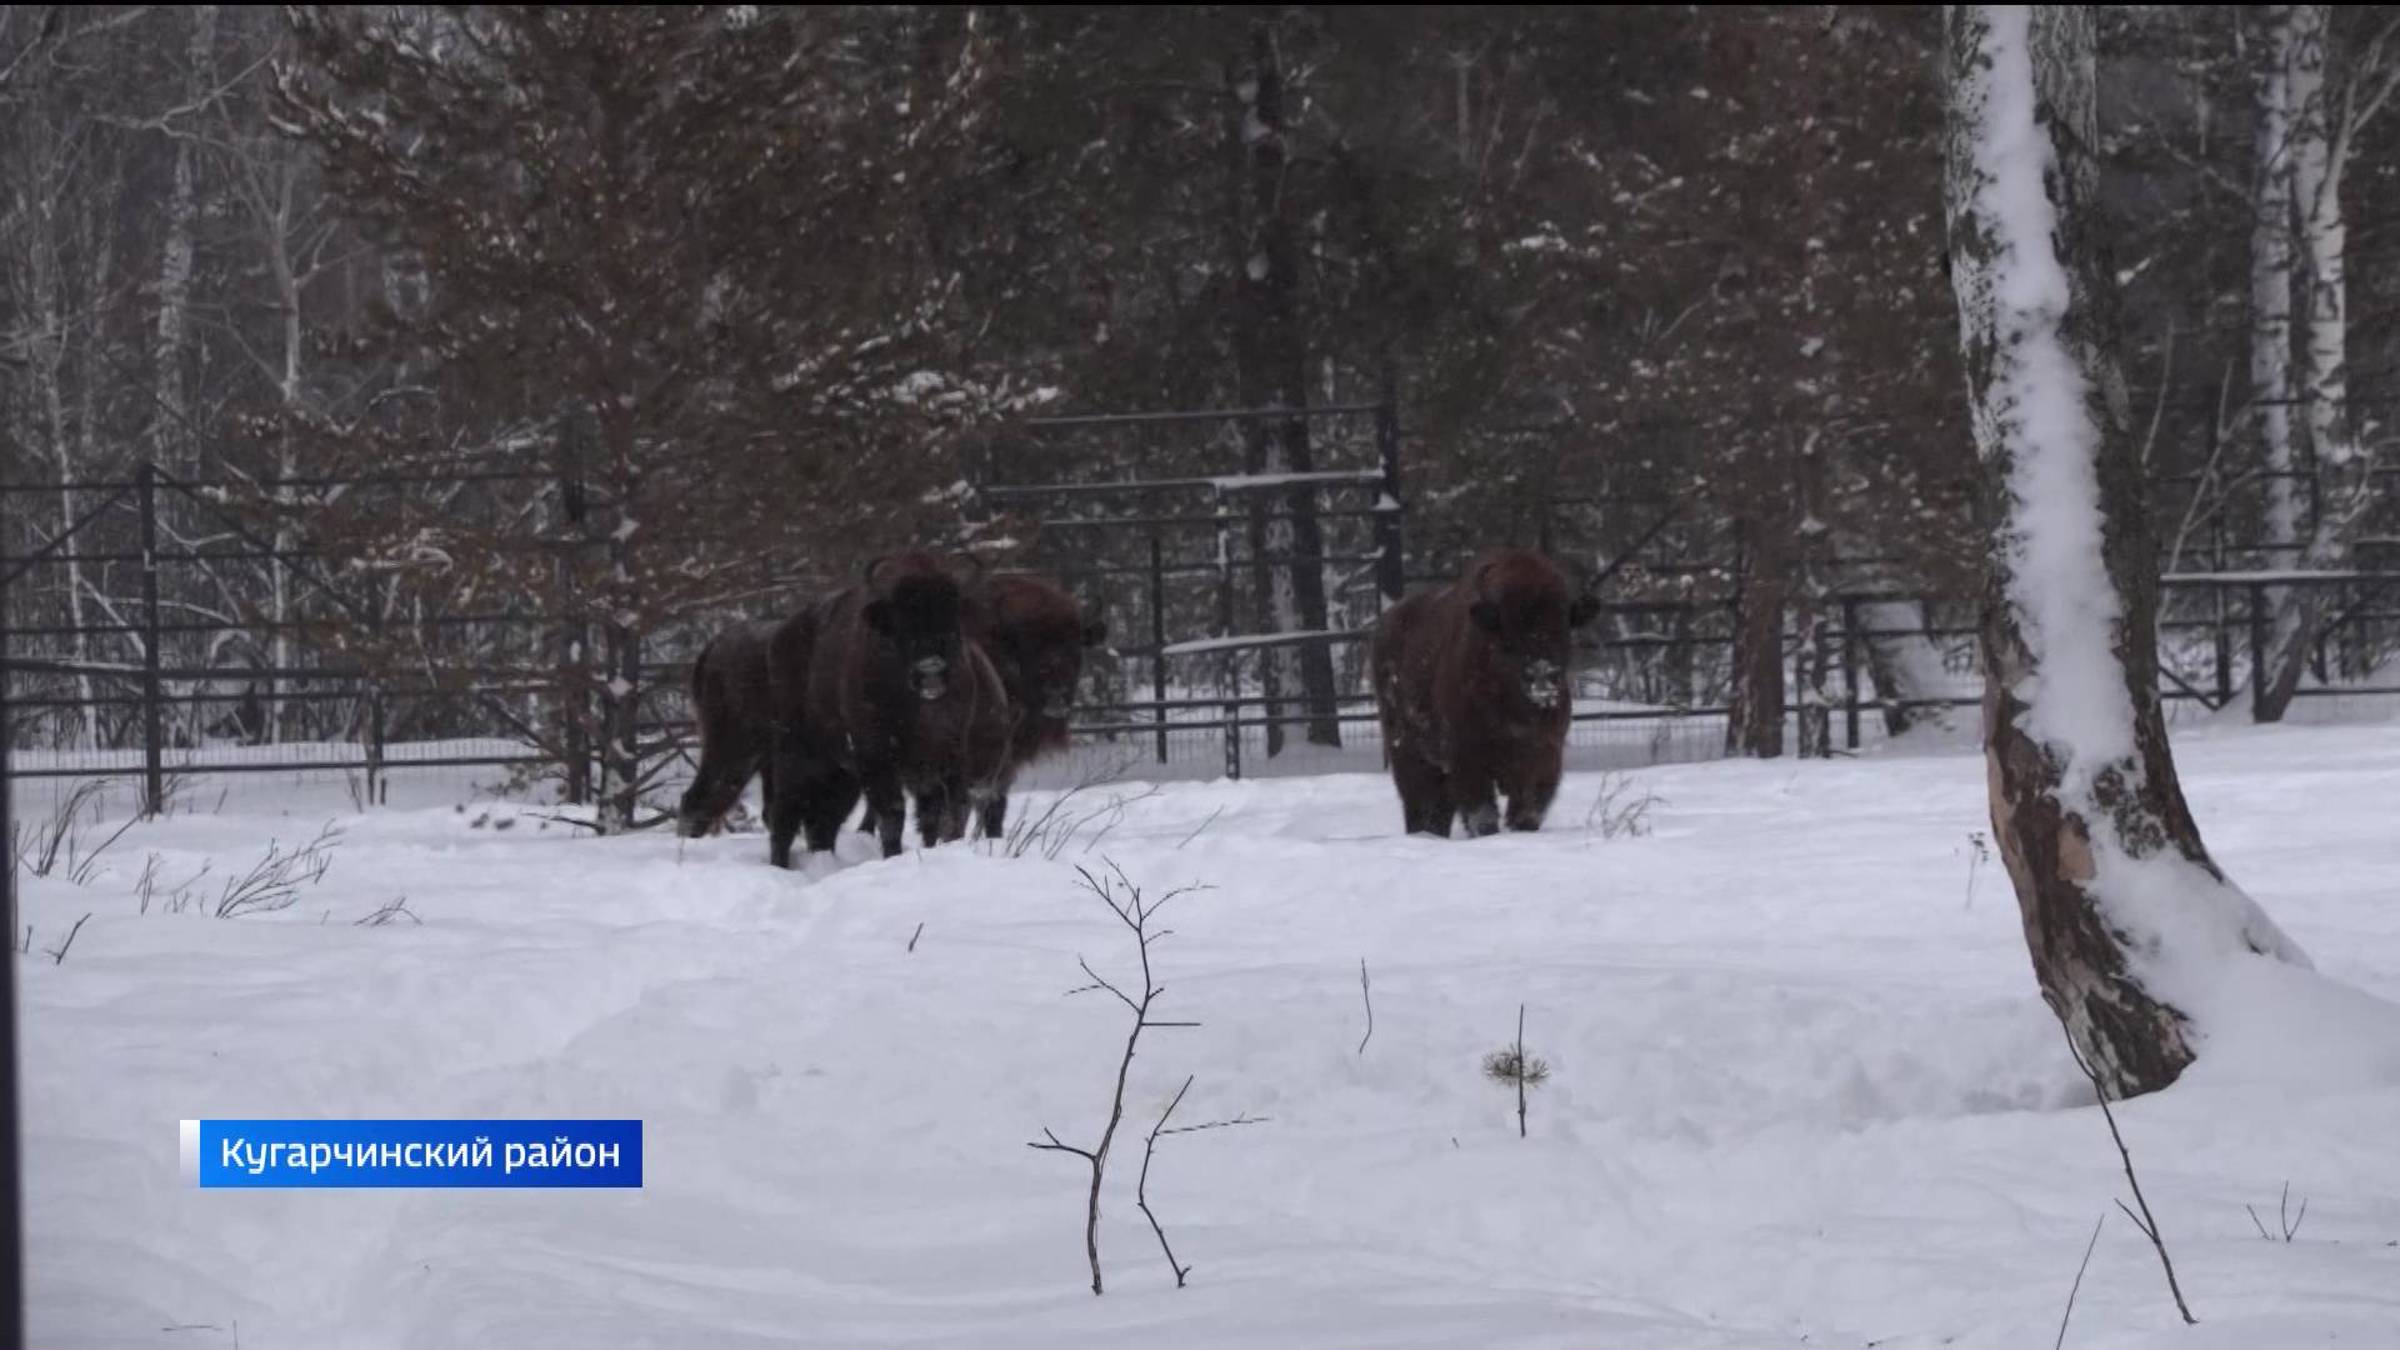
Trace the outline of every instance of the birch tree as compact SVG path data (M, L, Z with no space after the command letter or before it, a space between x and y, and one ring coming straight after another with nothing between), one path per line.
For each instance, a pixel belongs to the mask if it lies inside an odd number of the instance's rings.
M2294 247L2291 56L2295 5L2261 6L2255 81L2255 159L2251 241L2250 380L2265 481L2262 543L2271 566L2289 565L2300 553L2302 500L2293 443L2292 320ZM2283 651L2292 637L2281 625L2297 618L2278 590L2272 598L2279 611L2274 649Z
M154 399L151 441L153 461L178 471L185 466L177 450L190 444L190 417L184 374L198 211L197 160L201 148L193 136L170 130L175 139L171 190L166 206L166 232L161 249L153 359ZM197 111L210 92L218 7L211 5L192 6L184 106L159 118L159 125L165 129L178 111Z
M2296 490L2288 424L2282 428L2280 450L2271 431L2265 450L2270 472L2281 455L2284 475L2270 480L2268 535L2274 565L2311 570L2334 570L2349 561L2351 541L2375 504L2375 455L2359 438L2349 407L2348 225L2341 194L2365 128L2384 110L2400 83L2400 63L2389 50L2399 22L2380 29L2338 78L2332 73L2333 21L2331 6L2293 4L2284 11L2272 45L2280 56L2288 119L2288 191L2297 244L2286 255L2301 297L2298 389L2319 510L2304 538L2298 527L2298 500L2273 496L2275 487ZM2260 672L2255 712L2260 721L2279 721L2289 707L2331 606L2332 591L2318 586L2285 588L2276 595L2267 670ZM2286 362L2290 337L2261 327L2253 339L2272 351L2262 357L2254 346L2253 364ZM2283 403L2293 401L2288 380Z
M2130 412L2116 367L2115 283L2097 234L2094 17L2081 6L1948 6L1945 15L1947 97L1945 214L1975 441L1981 458L1990 529L1984 626L1986 751L1993 832L2015 887L2036 979L2104 1091L2122 1098L2171 1084L2198 1052L2194 1018L2224 964L2249 953L2306 965L2306 957L2210 859L2177 781L2156 686L2156 560Z

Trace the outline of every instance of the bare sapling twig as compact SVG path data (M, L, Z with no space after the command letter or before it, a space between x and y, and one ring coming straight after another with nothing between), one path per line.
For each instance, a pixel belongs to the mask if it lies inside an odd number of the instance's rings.
M999 855L1016 859L1038 851L1044 859L1055 860L1085 825L1114 808L1121 814L1125 799L1120 798L1094 812L1079 816L1068 808L1093 788L1118 781L1132 766L1139 756L1127 755L1111 763L1098 764L1086 770L1075 783L1054 797L1039 816L1021 817L997 843ZM1142 797L1155 794L1159 789L1154 785Z
M10 843L12 864L35 877L50 877L64 855L69 861L70 875L75 870L74 857L80 841L80 819L85 808L107 788L109 779L81 779L63 798L55 800L48 818L40 823L22 822L12 823Z
M339 825L329 821L309 843L289 852L271 839L265 853L245 874L229 878L211 910L220 919L284 910L296 902L302 886L319 883L331 865L332 851L339 843L343 831Z
M404 894L385 902L382 906L354 921L354 926L381 927L405 918L412 925L422 925L422 919L407 907L407 899Z
M2071 1056L2094 1087L2101 1110L2121 1159L2139 1213L2119 1199L2117 1205L2152 1244L2160 1258L2167 1282L2178 1311L2187 1325L2198 1324L2181 1292L2166 1245L2141 1189L2130 1154L2110 1108L2108 1092L2069 1031L2067 1038ZM2054 1012L2059 1010L2053 998L2045 992L2045 1001L2051 1002ZM2059 1019L2063 1030L2067 1022L2062 1012Z
M1989 848L1985 835L1978 831L1969 833L1967 837L1970 851L1970 857L1966 887L1964 909L1971 911L1980 867L1989 860Z
M1367 962L1362 957L1360 973L1362 999L1365 1009L1366 1026L1357 1053L1362 1055L1372 1035L1374 1025Z
M924 929L924 923L920 921L908 942L906 949L908 953L913 954Z
M1137 1181L1137 1205L1151 1226L1179 1289L1185 1287L1192 1268L1178 1263L1159 1220L1147 1200L1146 1185L1158 1141L1161 1137L1264 1123L1266 1118L1243 1115L1189 1126L1167 1128L1168 1122L1193 1084L1194 1078L1189 1074L1146 1137L1143 1161Z
M2308 1199L2303 1196L2298 1214L2294 1216L2289 1210L2290 1184L2287 1180L2283 1186L2278 1208L2281 1241L2286 1244L2293 1242L2297 1233L2304 1222L2308 1207ZM2263 1240L2274 1241L2274 1236L2268 1232L2254 1207L2245 1204L2245 1208Z
M1154 918L1169 901L1203 887L1185 887L1149 901L1112 861L1106 877L1077 866L1083 887L1099 899L1133 936L1140 964L1140 995L1136 997L1092 969L1080 956L1077 962L1091 982L1068 993L1106 992L1133 1014L1117 1069L1108 1118L1097 1143L1089 1148L1067 1144L1045 1127L1042 1140L1029 1142L1031 1149L1066 1153L1083 1160L1089 1171L1085 1237L1093 1294L1102 1295L1104 1286L1098 1240L1101 1192L1107 1163L1123 1114L1130 1069L1143 1032L1152 1028L1193 1027L1198 1023L1154 1020L1151 1010L1163 990L1155 980L1151 959L1151 945L1170 934L1152 927Z
M87 912L74 924L66 938L58 947L46 950L45 954L52 955L54 965L62 964L66 956L81 928L92 915Z
M94 878L101 857L126 834L128 830L140 820L138 813L129 813L124 821L89 852L79 854L80 841L71 837L69 841L70 861L68 878L76 885L88 885Z
M1223 814L1224 808L1221 804L1175 847L1179 851L1204 833Z
M2058 1332L2054 1342L2054 1350L2061 1350L2066 1332L2080 1287L2106 1216L2106 1210L2102 1212L2096 1223L2066 1300Z
M1483 1066L1485 1075L1497 1083L1514 1086L1521 1139L1527 1137L1527 1112L1528 1090L1546 1081L1551 1073L1550 1064L1538 1057L1528 1057L1524 1047L1524 1005L1520 1004L1516 1039L1512 1046L1487 1055Z
M194 888L209 872L213 864L204 862L198 871L185 882L164 892L164 899L160 901L159 854L150 854L143 873L137 882L137 893L140 899L139 913L147 915L156 900L162 913L181 914L190 909L196 899Z
M136 881L136 892L139 902L138 913L144 915L148 913L155 895L161 858L156 852L147 854L143 870Z
M1067 845L1082 835L1084 830L1094 822L1105 818L1105 822L1085 840L1079 852L1088 854L1103 841L1124 818L1126 807L1160 794L1161 788L1153 783L1143 791L1130 797L1114 793L1105 804L1076 819L1063 830L1057 831L1044 851L1045 860L1055 860Z
M1587 831L1598 833L1603 839L1642 837L1650 833L1649 812L1663 800L1646 790L1635 796L1638 781L1629 776L1612 771L1602 772L1597 794L1586 816L1585 826Z

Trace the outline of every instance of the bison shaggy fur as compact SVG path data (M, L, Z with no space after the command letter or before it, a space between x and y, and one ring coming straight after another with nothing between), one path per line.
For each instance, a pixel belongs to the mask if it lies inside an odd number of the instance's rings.
M1587 624L1598 612L1594 596L1573 596L1561 569L1540 553L1506 549L1479 558L1454 584L1407 598L1382 615L1371 648L1372 676L1384 741L1407 832L1449 836L1454 818L1475 835L1493 834L1504 821L1510 830L1538 831L1558 787L1571 711L1571 629Z

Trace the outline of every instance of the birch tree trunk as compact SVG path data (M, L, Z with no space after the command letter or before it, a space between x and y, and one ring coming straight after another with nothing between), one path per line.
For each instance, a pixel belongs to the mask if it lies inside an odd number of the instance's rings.
M1932 701L1949 696L1951 686L1940 645L1925 631L1933 627L1931 614L1921 602L1904 600L1867 602L1858 607L1863 636L1861 644L1888 735L1897 736L1921 725L1947 726L1951 710Z
M2389 28L2357 55L2339 86L2328 77L2331 7L2295 4L2290 10L2285 51L2290 116L2292 208L2297 216L2297 279L2303 293L2299 394L2310 452L2311 485L2318 507L2299 551L2278 561L2309 570L2337 569L2348 562L2353 535L2374 503L2374 455L2360 443L2349 414L2347 391L2347 226L2341 195L2346 170L2356 153L2359 135L2390 101L2400 73L2388 50ZM2290 587L2276 607L2267 670L2261 674L2254 710L2258 721L2280 721L2294 696L2336 595L2330 587Z
M1262 20L1251 25L1248 75L1233 82L1238 162L1234 246L1237 381L1244 404L1302 410L1309 406L1308 345L1301 308L1298 244L1286 180L1290 165L1286 78L1269 26ZM1257 608L1271 631L1322 630L1328 623L1323 534L1313 486L1295 486L1284 492L1255 491L1250 494ZM1311 744L1340 745L1332 651L1322 644L1257 653L1269 696L1295 683L1303 693L1306 738ZM1309 421L1297 416L1245 422L1246 469L1253 474L1307 473L1314 469L1314 446ZM1268 727L1268 753L1279 753L1284 729ZM1270 713L1284 716L1286 707L1270 703Z
M197 140L187 135L176 139L165 235L161 257L154 349L154 382L151 449L155 463L174 472L186 467L175 450L188 444L189 410L184 388L183 367L189 323L189 298L194 262L197 208L196 169ZM196 105L205 97L211 83L217 6L203 5L192 7L192 31L187 55L185 104Z
M2262 538L2268 567L2295 566L2301 554L2303 493L2293 439L2292 319L2294 276L2293 126L2291 75L2294 5L2260 6L2260 35L2256 43L2254 184L2251 244L2251 325L2249 357L2252 399L2260 435L2265 501ZM2287 590L2276 587L2265 596L2275 614L2270 651L2286 651L2299 617ZM2256 709L2262 720L2277 720L2283 711L2279 704L2271 712L2262 704Z
M2127 400L2115 366L2114 284L2097 238L2094 16L2079 6L1950 6L1944 16L1947 97L1945 214L1974 428L1992 522L1984 628L1986 753L1993 830L2017 894L2034 971L2048 1001L2108 1095L2124 1097L2169 1085L2198 1053L2192 1020L2227 963L2254 952L2306 965L2304 956L2209 859L2177 781L2156 687L2156 558Z

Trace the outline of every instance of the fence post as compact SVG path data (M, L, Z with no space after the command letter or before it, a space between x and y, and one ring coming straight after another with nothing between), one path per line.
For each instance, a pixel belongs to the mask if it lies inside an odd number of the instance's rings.
M386 740L385 707L380 675L380 645L383 629L383 607L374 597L374 587L370 586L368 620L373 665L367 670L369 703L369 739L366 758L366 804L380 805L383 788L383 768Z
M1375 414L1375 423L1381 483L1375 519L1378 554L1376 578L1383 608L1387 608L1401 599L1405 584L1400 432L1398 423L1396 374L1388 357L1383 364L1381 396Z
M1158 530L1153 526L1149 539L1149 592L1152 650L1152 684L1155 720L1158 727L1156 734L1156 759L1163 765L1169 758L1168 715L1166 706L1167 690L1164 649L1166 644L1166 620L1164 610L1164 579L1162 546Z
M2249 611L2250 682L2253 721L2261 720L2266 694L2266 621L2265 586L2254 581L2246 588Z
M1233 637L1236 609L1231 528L1220 495L1217 499L1218 635L1227 638ZM1220 672L1220 692L1226 703L1225 771L1228 778L1239 779L1241 763L1239 712L1239 653L1230 647L1225 651Z
M2233 695L2231 663L2230 609L2222 583L2213 585L2216 708L2220 709L2229 705ZM2222 575L2226 565L2226 547L2223 521L2219 519L2212 523L2214 571Z
M1854 751L1860 748L1861 733L1859 664L1858 657L1860 607L1855 597L1846 595L1842 599L1842 641L1841 654L1845 696L1845 735L1847 748Z
M1224 705L1225 723L1225 775L1228 779L1237 780L1241 778L1242 762L1240 704L1236 701L1229 701ZM1229 687L1238 688L1238 684Z
M144 815L155 816L164 809L163 736L160 672L161 623L156 532L156 468L147 461L138 468L136 477L140 518L141 587L144 610L144 661L142 702L144 722Z

